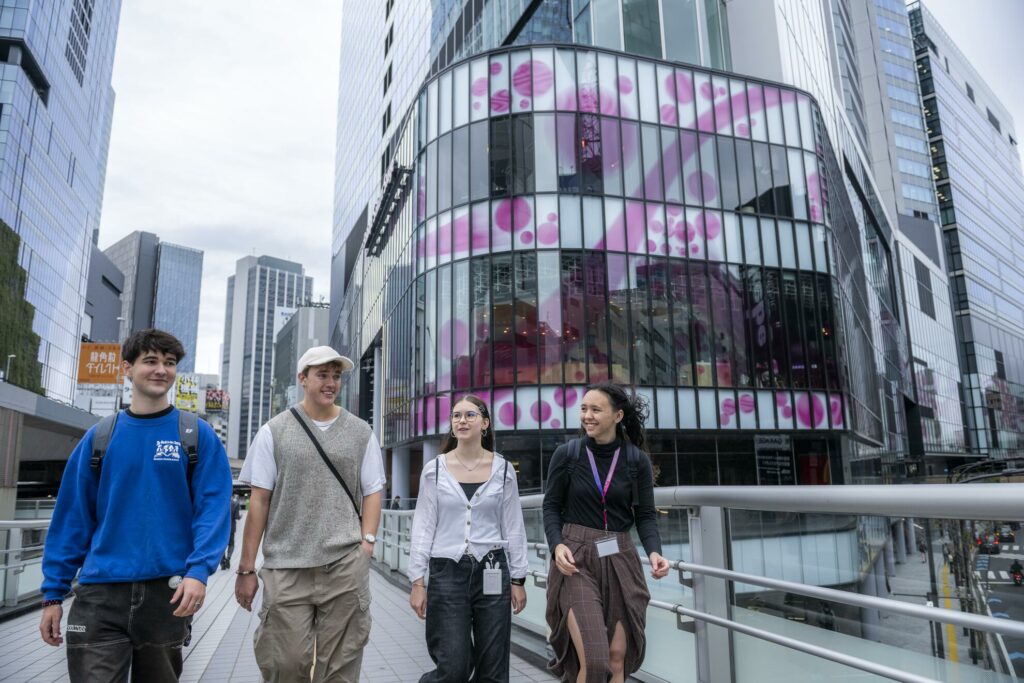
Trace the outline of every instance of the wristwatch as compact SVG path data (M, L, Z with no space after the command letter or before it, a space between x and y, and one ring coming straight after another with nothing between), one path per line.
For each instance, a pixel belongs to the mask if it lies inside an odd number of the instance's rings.
M371 544L376 544L377 538L374 534L370 533L366 533L363 537L364 541Z

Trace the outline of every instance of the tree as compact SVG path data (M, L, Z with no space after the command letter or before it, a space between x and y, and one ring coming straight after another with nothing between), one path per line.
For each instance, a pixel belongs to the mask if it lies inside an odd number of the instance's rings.
M0 367L6 368L7 357L13 354L10 364L10 375L5 380L39 394L44 394L41 381L42 369L38 359L40 337L32 331L35 309L25 298L27 279L27 272L17 263L22 239L5 223L0 220Z

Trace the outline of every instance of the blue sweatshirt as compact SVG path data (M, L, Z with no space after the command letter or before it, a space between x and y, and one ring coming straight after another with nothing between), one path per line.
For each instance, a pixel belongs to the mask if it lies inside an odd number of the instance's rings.
M128 582L180 575L204 582L215 571L227 544L230 526L231 475L226 453L214 431L205 421L199 420L198 461L193 471L191 499L187 475L188 458L180 443L178 409L157 417L137 417L121 412L98 474L90 465L94 427L84 436L67 462L46 542L42 566L44 599L64 599L79 568L78 580L82 584Z

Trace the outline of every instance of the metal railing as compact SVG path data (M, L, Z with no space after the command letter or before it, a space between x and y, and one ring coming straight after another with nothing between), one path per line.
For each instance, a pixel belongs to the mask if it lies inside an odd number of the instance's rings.
M31 520L0 521L0 600L0 607L16 607L19 602L38 595L42 581L42 558L45 535L50 523L50 519Z
M966 586L945 598L948 607L938 606L933 561L941 540L929 535L920 571L931 572L932 590L917 603L834 587L868 583L880 568L890 580L884 565L909 556L916 520L948 520L951 534L971 520L1012 520L1024 517L1024 483L900 486L676 487L656 489L655 503L663 513L663 536L676 539L665 548L679 581L651 582L652 598L648 620L648 661L660 646L670 648L678 661L682 637L692 648L692 667L638 671L641 680L676 680L709 683L761 680L746 670L752 639L840 665L849 677L851 668L892 680L920 683L939 681L1017 681L1002 637L1024 639L1024 623L991 616L973 571L965 576ZM794 543L812 538L860 549L860 556L849 564L861 569L836 580L798 581L736 569L733 564L745 544ZM859 638L816 627L788 615L783 621L752 608L761 594L848 608L865 619ZM516 625L538 635L546 636L543 608L548 553L540 521L541 495L522 497L530 542L532 587L528 612L515 618ZM865 636L878 630L869 617L881 613L919 625L918 632L909 634L932 646L931 657L916 654L903 663L872 660L873 649L890 656L881 638ZM403 573L407 564L412 511L386 512L382 524L382 543L377 552L380 562ZM947 639L955 626L971 634L973 664L958 662L955 642L944 645L940 625L948 625ZM750 515L765 515L764 534L758 539ZM656 615L663 614L675 621L676 642L668 639L672 624ZM962 546L968 560L975 560L974 546ZM747 606L739 605L744 595L755 595ZM738 538L731 533L733 526L744 527ZM956 599L962 604L958 611L948 605ZM951 577L951 559L942 576ZM788 680L810 680L790 673ZM669 546L683 556L670 556ZM965 609L973 601L976 611Z

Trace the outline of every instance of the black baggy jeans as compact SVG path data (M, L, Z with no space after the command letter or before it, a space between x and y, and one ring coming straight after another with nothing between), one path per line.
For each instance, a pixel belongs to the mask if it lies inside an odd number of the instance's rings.
M75 597L68 615L66 631L68 671L72 683L124 682L130 679L134 682L174 683L182 672L182 647L189 630L191 619L172 615L178 605L169 603L175 591L169 587L167 578L129 583L79 584L74 588Z
M472 556L464 555L459 562L442 558L431 558L429 564L430 575L427 596L426 637L428 652L438 668L421 676L419 683L507 683L509 675L511 625L511 593L509 569L504 551L496 550L487 556L501 566L503 587L500 595L483 595L483 573L488 561L478 562ZM467 642L472 642L472 647L466 647Z

